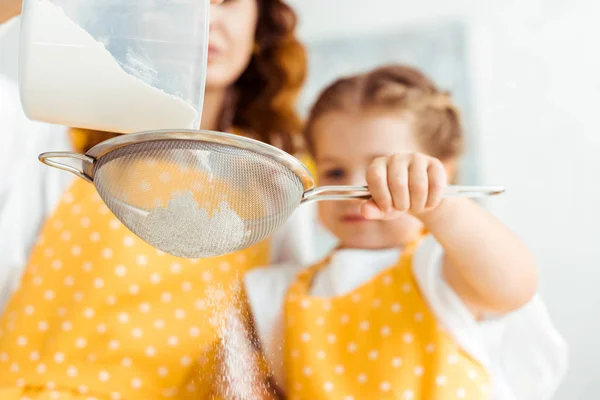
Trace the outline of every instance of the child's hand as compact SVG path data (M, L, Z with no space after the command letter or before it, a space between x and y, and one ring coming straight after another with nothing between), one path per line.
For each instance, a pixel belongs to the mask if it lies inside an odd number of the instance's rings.
M442 199L442 192L447 183L447 176L444 166L438 159L419 153L405 153L376 158L367 169L367 184L373 199L362 205L361 211L363 216L370 219L393 219L401 212L409 212L416 215L438 206Z

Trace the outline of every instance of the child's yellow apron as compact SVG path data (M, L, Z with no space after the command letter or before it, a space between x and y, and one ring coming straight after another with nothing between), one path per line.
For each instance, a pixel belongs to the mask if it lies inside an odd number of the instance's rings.
M285 321L286 325L284 358L287 372L286 385L290 399L314 400L325 399L409 399L418 400L488 399L489 378L484 368L463 351L439 325L420 292L413 275L411 266L413 245L406 249L397 265L381 273L375 278L349 294L329 299L309 296L312 281L318 271L327 265L327 261L301 272L287 294L285 305Z

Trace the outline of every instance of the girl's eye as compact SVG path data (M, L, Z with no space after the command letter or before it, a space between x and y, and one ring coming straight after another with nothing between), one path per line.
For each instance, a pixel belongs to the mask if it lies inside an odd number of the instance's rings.
M341 168L330 168L332 169L327 169L322 173L323 177L329 180L337 180L342 179L345 175L345 171Z

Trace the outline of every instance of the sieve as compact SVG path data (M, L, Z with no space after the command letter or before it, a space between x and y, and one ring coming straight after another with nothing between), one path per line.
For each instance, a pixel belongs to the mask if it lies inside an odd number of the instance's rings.
M329 186L315 187L314 179L304 164L286 152L267 144L241 136L219 132L190 130L160 130L118 136L96 145L84 154L69 152L45 152L38 157L44 164L70 172L93 184L104 203L125 226L141 239L161 251L183 258L201 258L225 255L248 247L265 239L283 225L297 207L304 203L327 200L370 199L367 186ZM480 197L502 193L505 189L494 186L447 186L444 193L445 197L457 196Z

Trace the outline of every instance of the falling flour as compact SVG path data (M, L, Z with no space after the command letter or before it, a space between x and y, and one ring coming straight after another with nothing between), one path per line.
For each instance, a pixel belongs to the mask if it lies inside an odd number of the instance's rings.
M166 208L159 207L152 210L146 217L142 219L136 233L147 242L163 251L179 257L192 258L210 257L230 253L242 248L248 235L243 219L224 201L220 203L219 209L210 215L206 209L199 207L191 191L187 191L173 197Z
M34 0L35 4L28 11L28 21L22 28L23 41L28 46L22 46L21 78L23 105L30 118L57 124L122 133L127 133L159 129L190 129L195 127L199 113L197 109L180 98L166 93L125 72L104 45L68 17L61 8L47 0ZM145 75L152 70L151 66L138 65L134 68Z

